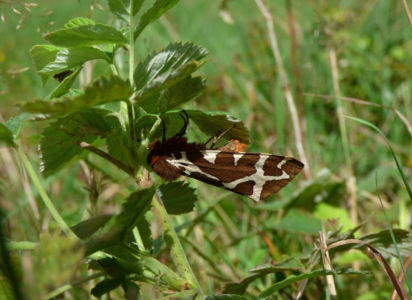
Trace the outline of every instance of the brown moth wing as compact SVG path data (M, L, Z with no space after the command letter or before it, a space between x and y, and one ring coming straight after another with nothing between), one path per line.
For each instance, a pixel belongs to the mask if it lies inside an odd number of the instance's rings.
M182 174L213 185L227 189L240 194L245 195L257 201L268 197L278 191L294 178L297 173L303 168L303 164L295 159L286 157L267 154L227 152L216 150L202 150L204 151L182 152L179 156L168 160L169 163L182 170Z

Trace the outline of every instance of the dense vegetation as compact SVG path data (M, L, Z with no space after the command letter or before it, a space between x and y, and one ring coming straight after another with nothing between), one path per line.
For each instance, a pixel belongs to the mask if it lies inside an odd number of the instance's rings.
M412 252L411 224L412 194L409 184L412 174L412 87L412 26L406 1L285 1L128 0L50 1L0 1L2 43L0 49L0 222L0 299L38 299L58 297L62 299L158 299L163 298L194 299L327 299L331 298L386 299L398 295L404 300L412 296L411 270ZM186 135L190 141L202 142L231 127L219 146L234 138L248 144L247 151L293 156L305 163L304 171L283 190L265 201L256 203L246 197L187 178L167 183L151 171L146 161L149 144L163 135L163 123L168 138L177 133L183 125L181 110L187 111L190 121Z

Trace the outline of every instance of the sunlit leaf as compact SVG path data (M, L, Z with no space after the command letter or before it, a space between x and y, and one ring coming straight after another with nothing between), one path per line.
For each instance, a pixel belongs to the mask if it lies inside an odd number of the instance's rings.
M124 101L128 99L131 93L131 88L129 82L116 76L109 77L100 77L89 85L85 89L81 94L71 97L65 96L62 100L56 101L37 100L23 104L21 110L26 112L48 114L55 116L64 115L102 104L112 102Z
M199 128L202 131L209 136L215 136L224 131L234 126L225 136L225 140L236 139L243 143L248 144L249 142L249 133L243 122L223 112L205 112L198 110L187 110L188 115L190 120L194 122Z
M147 98L157 94L159 92L176 84L187 77L202 65L199 61L201 59L207 54L207 50L189 43L183 44L179 43L175 43L169 45L166 49L151 55L138 65L134 74L134 79L137 91L135 97L137 102L142 101Z
M145 12L140 19L139 23L134 33L134 38L136 39L144 29L145 27L156 20L162 15L180 1L178 0L156 0L152 7Z
M107 25L99 24L92 25L84 25L66 28L57 30L46 35L45 39L54 45L64 47L71 47L90 46L106 44L127 44L128 42L127 38L119 31L113 27Z

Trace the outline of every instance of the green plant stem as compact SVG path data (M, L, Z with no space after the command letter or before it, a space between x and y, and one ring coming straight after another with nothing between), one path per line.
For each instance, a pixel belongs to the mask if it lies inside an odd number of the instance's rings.
M59 295L65 292L66 291L70 290L74 287L78 285L80 285L84 283L99 277L103 276L105 274L102 272L98 272L89 276L72 282L72 283L64 285L57 289L49 293L46 297L46 299L49 299L54 298Z
M197 299L205 299L205 296L201 289L200 285L191 268L182 246L175 231L169 216L164 206L158 191L156 191L155 196L153 202L153 209L157 212L161 219L163 228L164 238L167 244L170 248L172 258L176 266L178 271L182 277L194 286L198 293Z
M67 235L76 239L78 239L76 235L75 235L56 209L53 203L48 196L31 164L24 152L23 152L18 145L16 148L19 156L34 185L36 188L43 202L49 211L52 216L59 226L62 231Z
M134 68L135 62L134 60L135 54L134 25L134 16L133 14L134 0L130 0L129 15L129 69L129 77L130 85L134 88ZM133 107L130 98L127 103L128 119L131 139L133 142L136 138L134 124L134 112Z

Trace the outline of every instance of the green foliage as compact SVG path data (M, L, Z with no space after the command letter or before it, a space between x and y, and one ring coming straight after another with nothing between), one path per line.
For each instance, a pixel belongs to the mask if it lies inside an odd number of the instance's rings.
M195 189L189 187L189 185L181 182L172 182L159 186L164 206L169 214L176 215L187 213L194 210L194 204L197 200L195 193Z
M5 262L18 271L23 290L36 298L56 297L65 291L73 300L97 297L116 299L234 299L289 298L300 290L305 297L327 293L326 275L334 275L339 298L360 297L388 298L393 288L384 270L366 255L354 256L366 252L363 244L345 241L356 238L373 246L386 260L407 258L412 247L409 218L412 195L409 183L411 165L409 121L412 111L409 105L411 55L405 39L411 33L400 4L350 2L345 4L320 1L316 6L306 3L292 3L287 14L279 15L284 4L266 1L278 24L295 25L295 34L277 28L281 55L298 108L298 117L303 127L303 146L309 159L306 168L314 174L313 178L300 176L271 200L256 205L228 191L186 180L165 183L158 177L147 177L151 170L146 161L150 142L174 136L183 127L182 110L186 111L190 121L186 135L189 141L203 142L229 129L220 143L233 139L250 145L248 151L291 155L297 142L288 108L283 100L286 87L273 55L261 15L254 2L221 1L217 2L183 0L172 10L179 0L108 0L93 10L83 0L76 4L60 2L54 14L40 16L39 11L29 4L11 3L12 9L0 31L7 47L0 51L1 76L0 84L4 100L0 126L1 160L0 201L7 209L7 246L12 255L1 257L0 299L17 299L19 288L4 269ZM370 133L352 122L346 122L348 141L342 138L335 104L303 93L336 95L335 71L339 74L338 83L342 95L364 99L368 107L346 101L340 105L344 113L362 117L353 119L376 130ZM327 246L339 241L343 244L328 251L334 271L326 271L318 240L319 231L325 236ZM395 228L388 231L375 197L376 188ZM333 49L338 57L336 71L329 65ZM342 147L349 148L351 164L344 162ZM36 30L44 31L47 44L32 39L41 35ZM353 262L359 263L361 271L347 270ZM387 153L382 135L393 146ZM44 178L37 178L35 170L39 164ZM61 20L69 15L93 16ZM17 98L20 112L12 111ZM376 172L381 175L379 185L375 185ZM401 272L391 261L394 274ZM24 47L14 41L27 41ZM227 25L232 17L235 26ZM33 70L25 71L33 63Z

